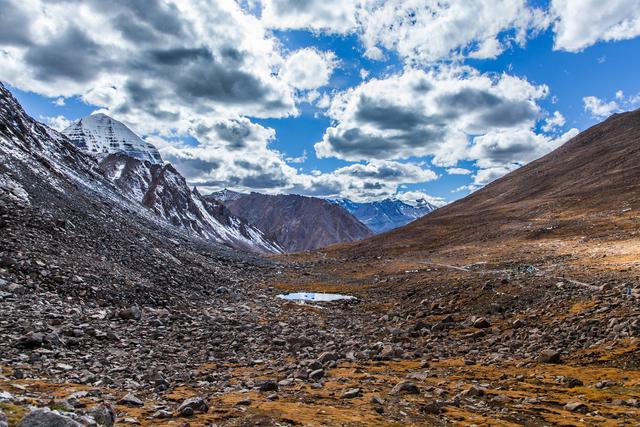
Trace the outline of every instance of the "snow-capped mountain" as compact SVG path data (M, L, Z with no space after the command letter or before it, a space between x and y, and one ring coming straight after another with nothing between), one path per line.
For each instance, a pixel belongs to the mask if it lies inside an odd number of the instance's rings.
M257 252L281 252L280 248L269 240L258 230L232 214L223 205L205 201L196 190L191 190L182 176L170 165L153 164L118 153L104 156L98 165L95 158L78 149L78 140L73 144L67 136L52 129L28 116L10 92L0 82L0 204L7 200L18 206L49 214L53 205L59 212L82 217L90 216L87 221L99 222L102 227L117 221L113 218L125 219L135 227L151 227L155 233L169 239L179 235L181 239L203 238L223 245L218 248L230 247ZM122 225L114 225L117 235L131 232Z
M385 199L381 201L367 202L355 202L345 198L331 199L330 201L342 207L357 218L371 229L375 233L381 233L404 225L424 216L437 208L437 207L422 199L416 201L416 207L397 199Z
M163 164L162 157L154 145L143 140L122 123L104 114L98 113L77 120L62 132L80 149L100 159L111 153L124 153L131 157L157 164Z
M214 192L207 196L206 195L207 199L213 199L217 200L221 202L228 202L232 201L237 200L242 197L247 195L247 194L230 190L225 188L225 189L218 191Z
M123 153L115 153L107 156L100 163L100 168L104 176L111 180L123 193L142 204L173 225L218 242L229 244L234 247L255 252L277 253L283 251L278 245L265 237L264 233L233 214L222 203L204 199L196 189L190 189L184 177L170 164L159 165L133 158Z

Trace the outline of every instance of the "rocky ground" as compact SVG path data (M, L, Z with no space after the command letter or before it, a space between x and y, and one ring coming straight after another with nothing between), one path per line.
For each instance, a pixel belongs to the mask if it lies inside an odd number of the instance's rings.
M183 266L172 268L167 257L143 270L96 256L92 265L74 263L76 251L89 251L69 227L56 226L48 233L37 233L48 223L42 216L20 217L5 211L2 215L3 243L0 271L0 367L0 409L13 425L268 425L636 425L640 419L640 309L631 272L591 272L587 281L569 259L466 265L420 259L320 260L302 256L268 260L208 254L185 243L180 250L163 248ZM293 290L342 292L357 296L358 300L301 304L278 299L277 294ZM67 253L50 251L53 241L42 240L47 235L66 240Z

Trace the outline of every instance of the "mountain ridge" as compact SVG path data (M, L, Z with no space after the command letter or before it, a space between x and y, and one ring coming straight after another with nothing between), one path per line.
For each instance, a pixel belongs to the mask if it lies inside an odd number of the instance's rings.
M331 244L354 241L373 235L367 227L341 207L319 198L297 195L268 195L254 192L224 202L231 212L264 232L266 236L275 241L287 252L296 252L322 248ZM215 194L206 196L207 200L215 199Z

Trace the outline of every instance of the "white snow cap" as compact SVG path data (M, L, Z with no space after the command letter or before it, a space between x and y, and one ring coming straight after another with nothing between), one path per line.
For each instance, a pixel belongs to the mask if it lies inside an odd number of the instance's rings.
M157 164L163 164L161 156L155 146L146 142L139 137L124 124L102 113L98 113L77 120L62 132L77 146L82 150L98 157L102 157L111 153L123 153L135 158Z

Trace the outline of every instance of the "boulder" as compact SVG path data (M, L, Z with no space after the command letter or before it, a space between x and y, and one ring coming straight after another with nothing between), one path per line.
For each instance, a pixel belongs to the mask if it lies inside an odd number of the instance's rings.
M419 394L420 392L419 388L412 382L406 381L402 381L394 386L390 392L391 395L400 394Z
M203 397L192 397L183 401L183 402L178 409L178 413L184 416L189 416L195 413L205 413L209 411L209 406L206 401Z
M63 415L56 411L52 411L46 407L41 409L35 409L25 416L17 425L17 427L82 427L80 423L67 416Z

